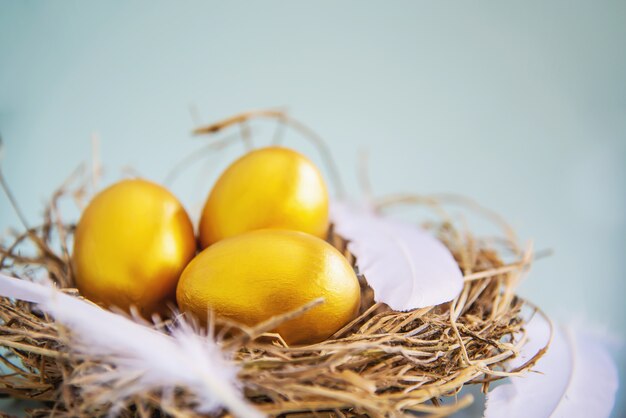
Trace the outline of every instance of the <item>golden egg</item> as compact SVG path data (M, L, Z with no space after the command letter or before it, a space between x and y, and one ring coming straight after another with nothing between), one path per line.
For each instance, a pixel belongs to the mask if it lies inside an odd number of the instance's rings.
M200 243L204 248L222 239L252 230L268 228L297 230L321 237L325 237L328 225L328 192L321 174L314 164L301 154L283 147L267 147L248 153L228 167L218 180L210 193L203 210L199 228Z
M143 180L126 180L117 183L97 194L84 211L75 231L73 263L77 286L83 296L106 307L114 306L125 309L135 305L144 316L156 312L165 312L167 301L174 301L176 285L182 271L195 254L196 245L192 223L179 201L166 189L156 184Z
M322 239L297 231L266 229L246 233L223 240L209 247L196 256L184 270L177 288L177 300L181 311L193 313L200 320L206 320L209 309L218 315L251 326L259 323L273 316L294 310L320 297L324 297L324 303L296 318L282 324L276 330L288 344L298 344L318 342L326 339L355 317L360 304L360 287L353 269L341 253Z

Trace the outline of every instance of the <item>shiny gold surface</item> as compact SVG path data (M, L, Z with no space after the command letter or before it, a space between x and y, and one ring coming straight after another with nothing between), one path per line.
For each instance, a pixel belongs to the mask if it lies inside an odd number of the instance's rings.
M185 210L176 198L163 187L144 180L126 180L115 184L95 196L83 213L76 230L73 257L77 285L82 295L106 307L115 306L126 309L131 305L137 306L144 315L163 310L168 300L173 302L177 282L181 272L194 254L196 246L192 224Z
M325 241L305 233L283 230L258 230L223 240L207 248L192 260L183 272L177 288L177 300L181 310L195 314L201 320L206 320L209 308L217 314L247 325L254 325L275 315L293 310L319 297L325 297L325 303L278 327L277 331L290 344L312 343L324 340L352 319L358 310L360 299L359 283L352 268L342 254Z
M323 179L319 171L307 158L292 150L280 147L267 147L248 153L228 167L215 184L207 200L201 216L199 231L201 245L204 248L222 239L252 230L267 228L298 230L320 237L325 237L328 225L328 193Z

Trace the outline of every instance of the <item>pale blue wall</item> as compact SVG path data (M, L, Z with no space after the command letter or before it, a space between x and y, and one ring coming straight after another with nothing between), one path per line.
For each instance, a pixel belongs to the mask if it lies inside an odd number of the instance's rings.
M89 158L92 131L101 137L101 155L110 181L118 177L120 168L129 164L148 177L162 181L168 167L200 144L188 134L193 125L187 105L195 103L206 122L248 108L286 105L328 139L348 185L356 193L356 151L368 150L375 191L454 192L469 195L508 217L524 239L534 238L537 248L553 248L556 255L538 263L521 291L557 318L588 320L624 336L626 328L625 289L626 221L626 1L423 2L328 1L324 2L22 1L0 0L0 130L5 143L2 167L29 219L35 223L43 201L79 162ZM188 207L197 207L225 160L212 159L214 166L204 181L189 173L173 186ZM0 196L0 229L18 224L5 198ZM258 133L270 137L273 126L261 125ZM626 358L620 357L623 378Z

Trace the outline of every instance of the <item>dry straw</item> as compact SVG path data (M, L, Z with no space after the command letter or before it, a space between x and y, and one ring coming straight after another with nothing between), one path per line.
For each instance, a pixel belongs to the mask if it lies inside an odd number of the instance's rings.
M239 376L246 396L258 409L271 416L300 417L304 416L341 417L348 416L395 417L414 412L435 416L448 415L473 403L472 395L459 393L465 384L479 384L486 392L491 382L530 369L545 352L547 346L525 364L513 370L507 369L506 362L518 353L525 341L524 327L532 315L540 311L515 295L515 286L528 269L533 257L532 249L521 250L511 229L496 215L454 196L398 196L376 202L380 211L391 205L408 204L434 209L437 220L427 224L451 250L465 276L465 285L458 297L450 303L406 312L393 311L376 300L364 277L360 276L363 298L360 315L329 339L315 345L290 347L271 331L279 323L310 309L312 305L268 321L253 328L221 323L219 317L213 320L220 332L212 331L240 368ZM104 359L79 356L73 352L68 332L31 304L0 298L0 361L5 372L0 378L0 392L11 397L43 401L41 409L30 411L31 416L82 417L103 416L119 406L123 417L197 417L194 400L184 388L137 394L124 405L103 404L101 400L120 388L113 386L94 386L98 376L113 367ZM70 197L83 202L89 182L77 185L65 184L53 195L40 226L29 227L0 248L0 271L27 279L45 271L64 292L77 294L71 267L69 246L74 226L63 221L59 212L59 199ZM244 126L250 119L260 117L272 118L299 131L318 145L333 177L338 180L337 170L323 142L312 130L277 110L244 113L199 130L195 133L216 133L232 125ZM455 226L445 209L448 204L462 205L491 219L502 228L502 237L478 239L464 227ZM331 231L327 239L352 261L358 272L358 261L346 250L346 242ZM165 333L174 318L154 323L155 328ZM249 144L249 130L242 128L240 133ZM4 180L0 175L2 185L16 207ZM71 181L88 177L78 172ZM220 148L219 142L214 142L208 149Z

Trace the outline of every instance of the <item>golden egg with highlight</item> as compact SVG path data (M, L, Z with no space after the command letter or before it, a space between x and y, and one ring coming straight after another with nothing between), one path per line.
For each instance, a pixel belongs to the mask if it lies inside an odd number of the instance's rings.
M321 174L315 165L305 157L293 150L281 147L267 147L250 152L236 161L225 170L217 181L209 195L202 212L199 228L199 239L203 248L208 246L225 238L253 230L269 228L297 230L324 238L328 227L328 191Z
M180 279L177 290L177 301L181 310L192 314L200 320L205 321L210 310L218 315L246 325L253 326L276 315L292 311L320 297L324 299L324 303L297 317L279 325L276 330L288 344L300 344L313 343L325 340L355 317L360 303L360 286L353 268L339 251L322 239L297 231L267 229L249 232L225 239L209 247L196 256L185 269Z
M83 296L106 307L114 306L127 310L133 305L145 316L158 312L165 313L168 302L174 303L177 283L181 273L196 252L196 243L192 224L183 206L167 189L146 180L135 179L121 181L105 189L94 197L82 214L75 232L74 247L72 258L77 287Z

